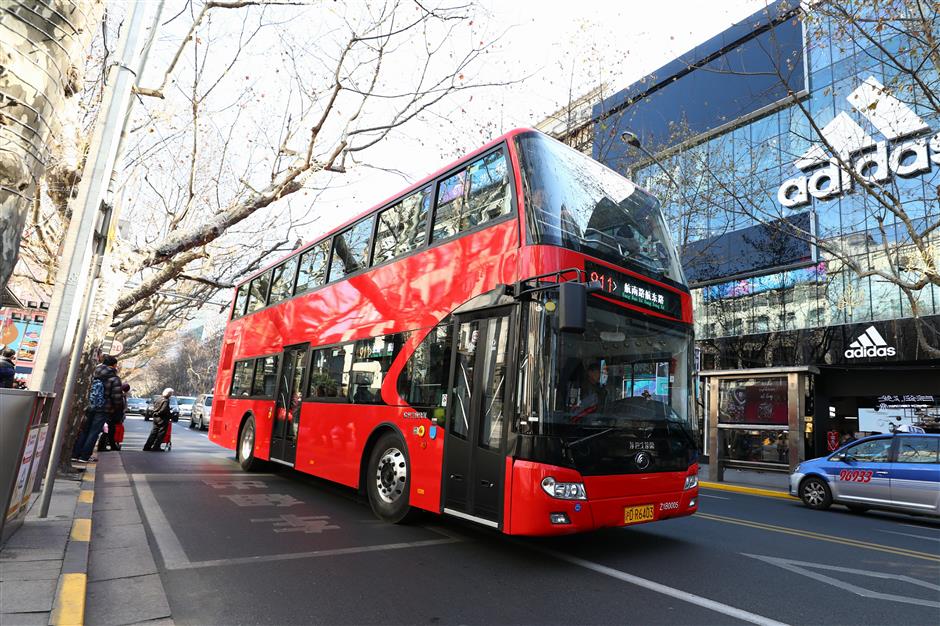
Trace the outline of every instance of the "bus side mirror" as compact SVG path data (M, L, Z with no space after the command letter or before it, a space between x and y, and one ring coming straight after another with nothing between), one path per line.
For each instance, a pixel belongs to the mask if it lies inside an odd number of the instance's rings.
M565 282L559 284L558 320L560 332L583 333L586 327L586 299L587 289L585 283L575 282Z

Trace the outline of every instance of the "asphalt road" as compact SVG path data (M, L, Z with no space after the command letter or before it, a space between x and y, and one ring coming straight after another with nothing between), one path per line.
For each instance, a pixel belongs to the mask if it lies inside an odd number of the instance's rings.
M132 481L176 624L731 624L738 623L839 624L940 624L940 524L925 519L882 513L852 514L840 506L819 513L787 500L709 490L701 491L700 513L693 517L563 538L516 539L454 519L429 515L411 526L380 524L353 491L285 469L253 475L240 472L231 451L219 448L181 422L176 424L170 453L139 452L151 424L130 417L122 458Z

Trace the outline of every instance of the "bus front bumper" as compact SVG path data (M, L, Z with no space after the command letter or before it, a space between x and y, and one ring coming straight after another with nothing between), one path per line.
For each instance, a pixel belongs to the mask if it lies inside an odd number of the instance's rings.
M693 465L687 471L584 477L573 469L518 460L512 466L512 492L505 531L514 535L556 535L576 533L604 528L626 526L695 514L698 503L698 487L685 488L687 477L697 475L698 465ZM584 484L586 499L570 500L551 497L542 487L542 482L548 476L559 482Z

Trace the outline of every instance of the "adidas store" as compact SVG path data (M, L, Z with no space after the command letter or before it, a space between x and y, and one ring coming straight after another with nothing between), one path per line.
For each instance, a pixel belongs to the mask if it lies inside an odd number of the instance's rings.
M911 238L926 240L930 250L940 250L940 229L924 226L940 222L940 115L904 83L887 55L904 53L912 47L902 27L887 27L865 37L839 39L840 25L821 17L808 23L797 18L792 3L776 2L595 106L594 158L626 174L661 198L680 247L695 306L697 361L700 373L698 431L714 480L727 468L788 471L805 459L824 455L846 437L916 425L940 431L940 361L925 346L940 347L940 288L930 284L916 290L914 304L900 284L919 275ZM880 209L878 196L864 190L865 183L885 188L903 207L904 217ZM923 73L923 81L940 85L940 77ZM644 153L625 138L638 137Z

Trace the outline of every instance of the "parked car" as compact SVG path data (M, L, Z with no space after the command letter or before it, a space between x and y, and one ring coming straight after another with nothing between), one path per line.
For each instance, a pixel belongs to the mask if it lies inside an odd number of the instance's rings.
M171 418L173 422L178 422L180 414L180 409L178 400L176 396L170 396L170 402ZM148 421L152 418L154 407L161 397L160 395L154 395L148 400L146 409L144 415L145 420Z
M146 399L137 397L129 397L127 400L127 414L137 414L144 415L147 409L148 403Z
M211 410L213 398L213 394L201 394L197 399L193 407L190 422L190 428L208 429L211 419Z
M845 505L853 512L861 512L873 508L940 516L940 434L899 433L870 436L848 444L828 456L802 462L790 477L790 494L799 497L807 507L814 509L826 509L833 503Z
M197 397L185 396L178 396L177 398L179 406L180 416L182 418L191 418L193 407Z

